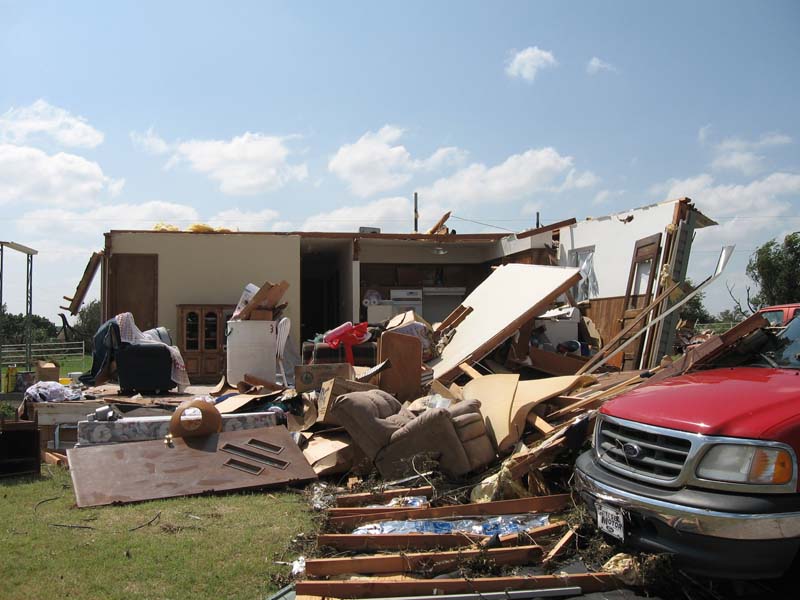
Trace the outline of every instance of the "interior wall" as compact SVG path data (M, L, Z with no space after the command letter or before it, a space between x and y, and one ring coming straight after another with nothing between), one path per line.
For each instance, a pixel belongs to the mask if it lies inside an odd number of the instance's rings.
M468 245L464 243L443 243L442 247L447 250L447 254L439 255L433 253L434 245L429 243L407 242L393 243L362 238L359 242L359 261L365 263L407 263L412 264L481 263L491 259L493 250L491 243L480 245Z
M604 298L625 295L631 260L636 240L662 232L672 222L675 200L663 203L635 209L614 215L585 220L560 230L559 264L569 267L569 250L591 246L595 248L594 265L599 291L598 297Z
M291 320L290 340L298 349L300 340L300 235L214 234L140 231L136 232L115 232L111 234L111 252L116 253L158 254L158 322L169 329L174 339L177 333L177 304L236 304L246 283L262 284L267 280L274 282L285 280L291 285L283 298L288 304L286 314Z

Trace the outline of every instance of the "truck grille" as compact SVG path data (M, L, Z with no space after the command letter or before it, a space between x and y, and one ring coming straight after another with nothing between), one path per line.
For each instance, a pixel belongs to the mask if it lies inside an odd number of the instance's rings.
M666 483L673 482L679 478L691 450L691 440L662 433L658 433L620 424L603 418L598 425L598 432L596 440L596 448L601 462L614 469L623 471L634 477L650 479L661 479Z

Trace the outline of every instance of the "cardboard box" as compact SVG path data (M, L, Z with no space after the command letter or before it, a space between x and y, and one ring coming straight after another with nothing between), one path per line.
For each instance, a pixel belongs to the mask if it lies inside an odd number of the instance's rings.
M35 365L36 381L58 381L60 376L60 368L58 362L51 362L37 361Z
M323 382L333 378L350 379L354 379L354 373L352 367L347 363L332 363L330 364L301 365L295 366L295 388L298 393L321 389Z
M337 397L341 395L356 392L373 390L378 388L370 384L337 378L333 378L324 382L317 400L317 405L318 411L317 422L329 425L340 425L336 419L330 414L329 409Z

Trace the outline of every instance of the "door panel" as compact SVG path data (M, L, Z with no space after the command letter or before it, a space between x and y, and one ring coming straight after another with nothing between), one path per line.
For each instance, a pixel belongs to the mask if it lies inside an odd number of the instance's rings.
M131 312L138 327L144 331L157 326L157 294L158 288L157 277L158 255L152 254L112 254L110 261L109 288L111 317L124 312Z

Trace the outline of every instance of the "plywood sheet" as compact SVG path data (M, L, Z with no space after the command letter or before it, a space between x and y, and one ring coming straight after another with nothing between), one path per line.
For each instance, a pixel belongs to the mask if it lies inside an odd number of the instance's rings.
M440 356L429 363L434 370L434 378L450 383L460 372L457 367L464 362L473 363L480 360L511 335L528 320L543 312L550 303L580 279L579 270L575 268L533 265L507 264L498 268L464 300L463 305L474 309L459 325L453 337Z
M314 480L317 476L284 427L265 428L221 433L203 437L182 439L177 437L169 444L159 440L76 448L67 450L78 507L84 507L217 492L260 488Z

